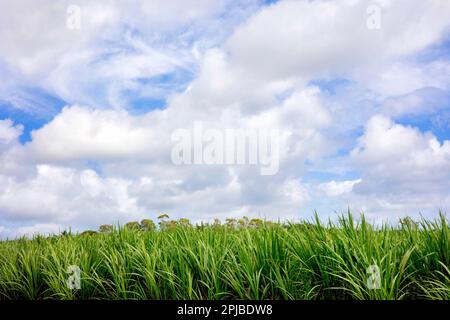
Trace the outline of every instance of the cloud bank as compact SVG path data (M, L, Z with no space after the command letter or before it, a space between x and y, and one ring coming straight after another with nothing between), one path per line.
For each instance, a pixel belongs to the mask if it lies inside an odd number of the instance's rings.
M0 13L0 77L6 84L0 84L0 107L33 115L48 112L47 122L30 129L10 112L0 123L0 236L11 237L38 232L57 232L70 226L75 230L94 228L100 224L152 218L164 212L173 217L186 217L196 221L245 215L274 219L307 219L315 209L326 219L350 208L376 221L396 219L401 216L423 214L431 216L450 207L450 104L450 44L450 4L446 1L281 1L267 5L256 1L231 2L161 1L108 1L101 5L83 1L70 1L81 8L80 30L70 30L65 26L69 2L41 1L36 15L34 1L2 1ZM179 128L191 128L197 120L209 127L235 129L275 128L281 130L279 169L275 176L260 176L258 168L244 165L175 165L171 160L171 134ZM42 95L35 92L43 92L64 102L62 108L42 107ZM380 28L368 28L368 6L379 8ZM25 142L19 139L28 129L30 138Z

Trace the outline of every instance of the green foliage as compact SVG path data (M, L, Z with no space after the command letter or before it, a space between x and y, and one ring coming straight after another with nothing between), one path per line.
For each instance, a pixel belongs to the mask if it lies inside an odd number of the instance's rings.
M97 232L92 230L88 230L84 231L79 235L84 236L91 236L97 234Z
M335 223L322 224L318 218L310 223L284 224L244 218L238 220L228 219L224 225L219 222L192 227L187 219L161 221L159 231L151 220L135 222L104 232L87 231L79 235L68 233L64 236L46 237L38 236L30 240L24 239L0 242L0 299L268 299L450 299L450 228L443 214L437 221L422 220L415 222L405 220L397 226L372 226L362 217L355 220L350 213ZM70 290L66 283L68 277L67 270L73 264L81 269L81 290ZM380 272L380 285L376 290L367 287L368 267L376 265Z
M132 221L134 222L129 222L124 225L125 229L130 230L140 230L141 226L138 222Z
M165 231L173 231L177 229L177 226L181 225L178 221L174 220L164 220L159 222L160 230Z
M111 225L101 225L99 228L99 232L102 233L109 233L113 231L113 226Z
M262 226L264 222L263 220L259 219L251 219L249 223L249 226L257 228L262 227Z
M191 223L190 223L189 219L183 218L182 218L178 220L178 225L184 227L192 227Z
M148 219L143 219L140 224L142 229L145 231L154 231L156 230L156 226L154 222L152 220Z

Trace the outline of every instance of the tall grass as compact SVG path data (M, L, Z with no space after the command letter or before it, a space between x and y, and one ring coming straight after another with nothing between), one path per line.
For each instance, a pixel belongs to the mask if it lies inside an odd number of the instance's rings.
M0 242L0 299L450 299L450 248L449 225L443 215L436 221L423 220L418 223L407 221L398 226L383 226L376 229L362 217L357 221L349 214L335 223L321 224L318 218L313 223L285 224L264 223L256 225L245 224L225 225L216 224L193 227L185 223L160 230L139 230L135 228L116 228L110 232L87 235L68 234L44 238L40 235L30 240L24 239ZM81 270L81 290L72 290L67 285L67 267L76 264ZM380 270L379 286L372 290L367 284L369 266L375 266Z

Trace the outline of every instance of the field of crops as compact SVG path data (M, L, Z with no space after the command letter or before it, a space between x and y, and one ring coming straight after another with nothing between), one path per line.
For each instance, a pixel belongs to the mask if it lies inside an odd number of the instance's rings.
M341 218L338 223L323 225L317 220L296 224L283 224L244 220L193 226L187 220L163 221L156 230L150 222L130 224L123 228L103 228L102 232L78 234L66 233L56 236L0 242L0 299L450 299L450 232L448 222L442 214L436 221L414 221L406 219L396 226L373 227L362 218L354 219L349 215ZM80 289L74 289L68 285L69 266L77 266L81 271Z

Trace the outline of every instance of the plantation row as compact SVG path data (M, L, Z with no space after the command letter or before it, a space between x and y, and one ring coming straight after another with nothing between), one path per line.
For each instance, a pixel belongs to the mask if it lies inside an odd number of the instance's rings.
M160 216L159 228L150 220L128 224L124 227L101 226L98 233L90 232L79 235L68 233L50 237L37 236L31 240L23 239L0 242L0 299L299 299L450 299L450 258L449 225L442 213L439 220L414 222L406 219L397 227L385 225L376 229L362 218L357 221L350 215L340 218L338 223L322 225L317 217L313 223L281 224L248 219L228 220L225 225L218 222L193 227L187 220L169 221L167 216ZM74 289L68 285L69 266L77 266L81 272L80 289Z

